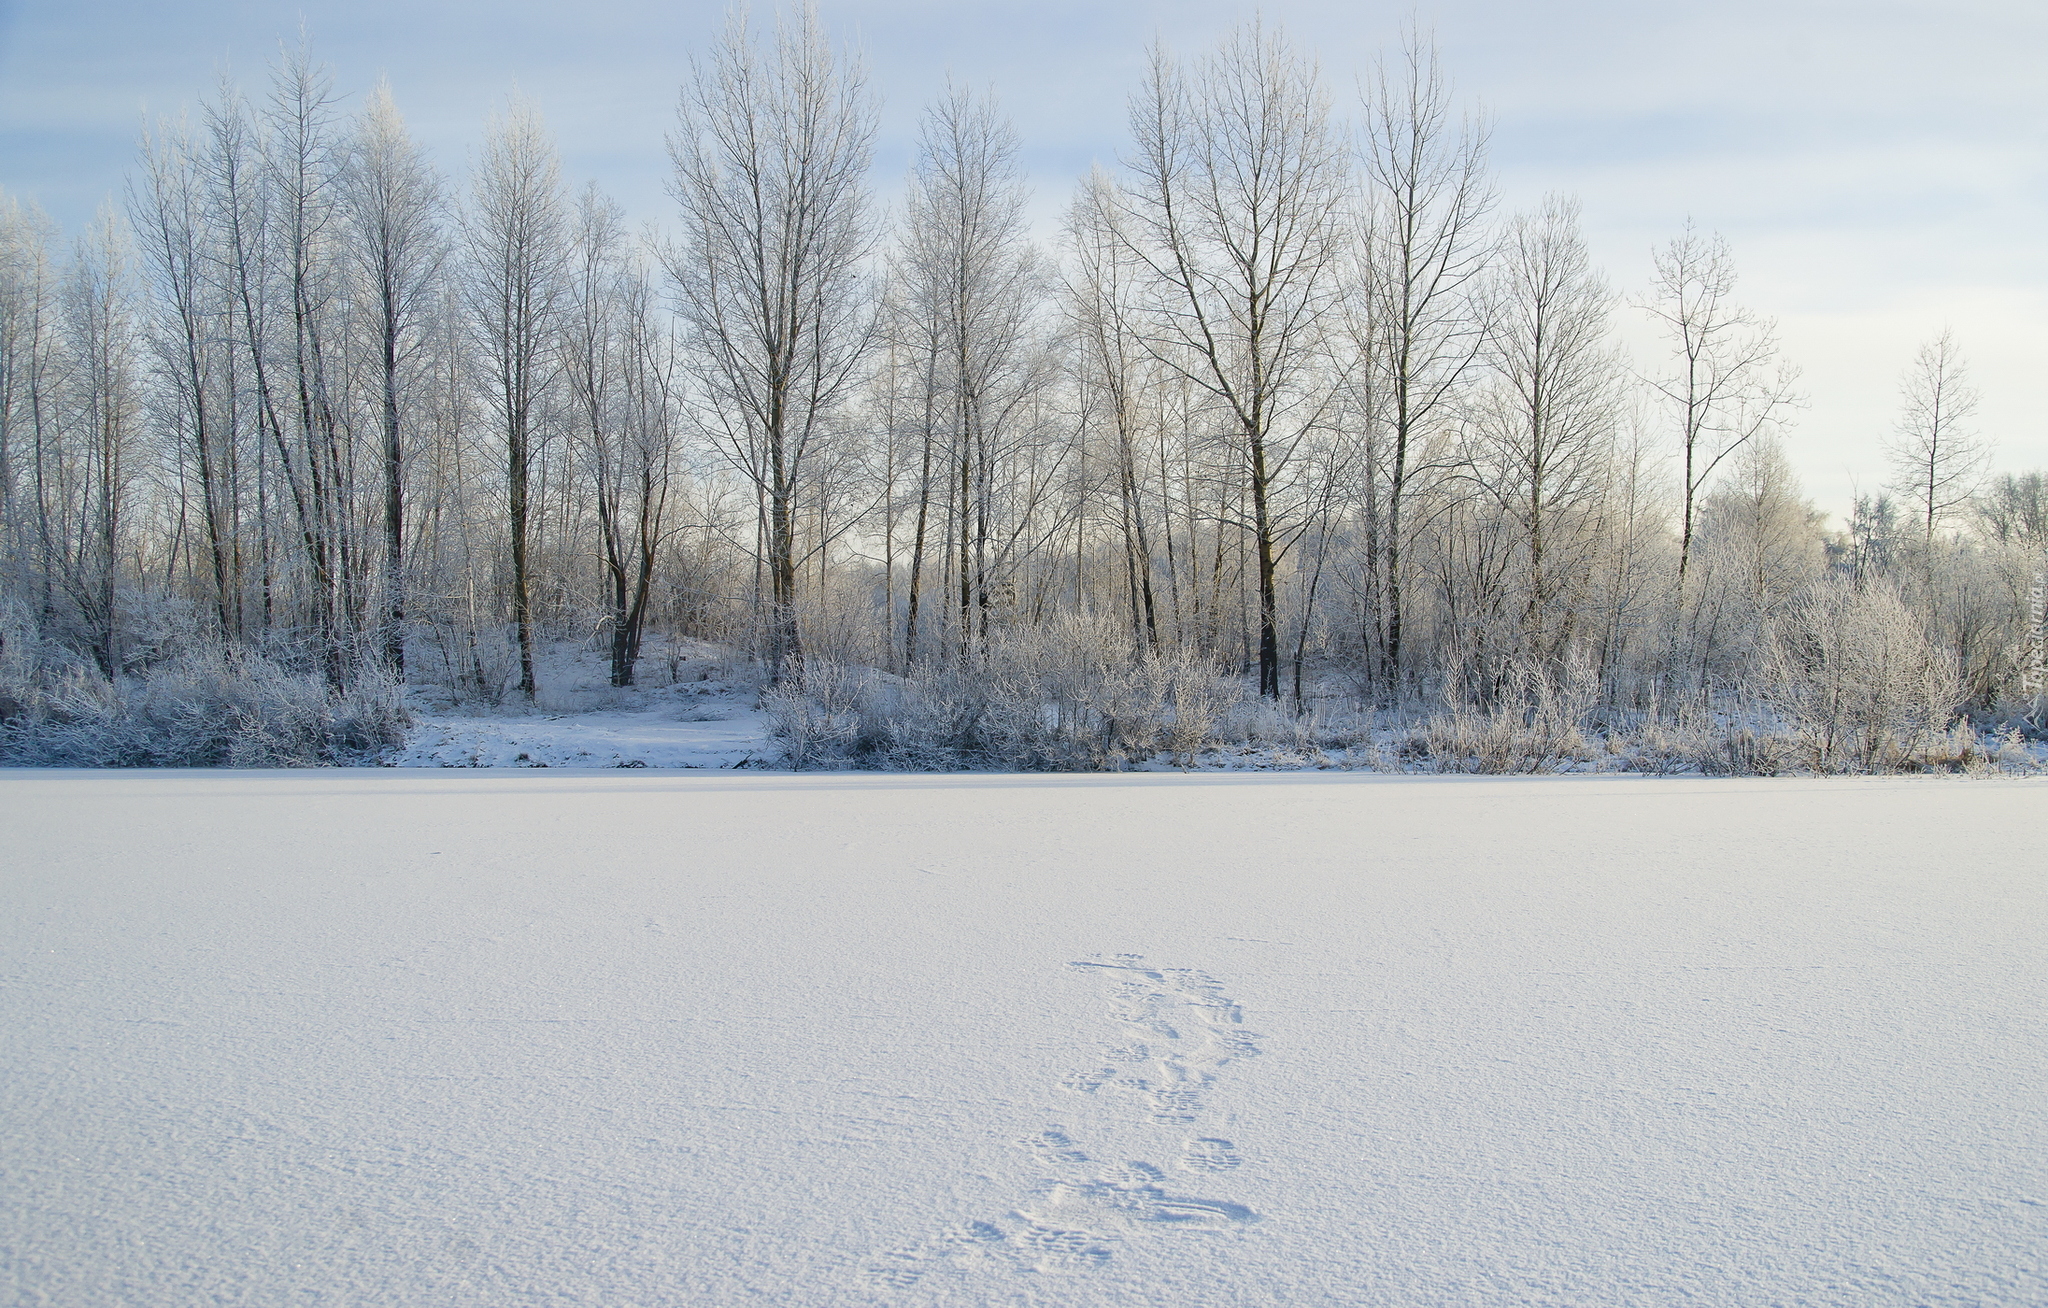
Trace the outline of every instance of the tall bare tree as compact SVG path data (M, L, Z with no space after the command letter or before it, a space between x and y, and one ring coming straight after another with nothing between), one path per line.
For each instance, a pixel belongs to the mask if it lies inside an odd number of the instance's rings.
M1261 695L1280 695L1277 569L1293 529L1276 498L1303 440L1324 421L1334 393L1327 337L1339 298L1340 214L1347 184L1344 152L1330 124L1328 102L1315 67L1294 53L1278 32L1256 24L1231 36L1215 54L1188 67L1155 50L1147 79L1132 105L1133 145L1117 230L1150 275L1143 338L1150 356L1199 387L1224 416L1241 461L1242 510L1230 514L1249 538L1256 574L1256 657Z
M646 620L658 550L663 541L677 438L676 358L672 339L661 325L648 272L624 234L622 210L592 185L580 196L573 217L563 330L564 377L570 395L578 457L594 496L611 652L611 684L632 686Z
M278 616L279 562L272 537L296 534L307 558L316 552L307 530L311 518L299 478L282 477L294 511L288 521L280 508L274 511L276 468L290 468L283 387L286 370L279 358L272 288L272 207L261 161L261 136L249 106L226 77L202 112L206 220L212 231L213 261L229 323L228 398L248 416L237 421L252 428L255 535L256 617L260 634L267 639Z
M1368 451L1370 496L1366 508L1368 586L1367 649L1377 649L1377 677L1389 693L1399 685L1407 623L1404 555L1412 528L1409 500L1422 438L1443 421L1487 340L1484 324L1471 299L1490 250L1484 223L1495 201L1486 167L1487 129L1473 118L1454 122L1452 90L1433 47L1411 32L1396 63L1381 62L1367 83L1359 157L1368 186L1361 244L1362 304L1355 331L1375 400L1366 418L1371 435L1383 424L1388 436Z
M1069 210L1066 235L1073 266L1066 287L1066 308L1078 346L1076 362L1083 392L1096 391L1113 434L1120 523L1134 639L1141 649L1159 646L1159 606L1154 583L1152 532L1148 530L1148 509L1139 490L1149 476L1149 460L1140 453L1147 434L1142 395L1154 367L1136 330L1134 298L1141 266L1117 237L1115 182L1098 168L1086 179Z
M365 556L355 529L353 440L340 404L345 369L340 345L346 288L340 241L342 144L337 136L335 98L330 75L303 46L283 52L275 69L263 123L261 184L270 210L269 276L277 279L276 296L284 303L280 327L290 332L279 353L290 389L288 403L290 442L279 426L279 468L290 486L308 566L314 636L329 684L340 687L349 675L351 646L365 597ZM275 346L259 341L258 352Z
M1619 362L1609 341L1608 315L1612 294L1594 271L1579 229L1577 202L1552 195L1536 213L1515 218L1505 235L1489 295L1488 385L1475 407L1471 472L1482 493L1496 505L1515 543L1523 592L1516 655L1554 675L1582 617L1579 611L1590 578L1619 405Z
M383 597L380 642L384 664L400 677L404 674L406 605L405 520L407 429L404 396L408 372L430 333L428 319L439 302L437 282L446 252L439 221L442 184L421 150L410 139L385 83L378 84L360 114L349 154L346 187L352 253L360 271L375 342L382 449Z
M1779 360L1774 323L1732 301L1737 276L1728 246L1720 236L1701 236L1689 222L1681 235L1656 252L1654 288L1642 308L1663 331L1675 354L1671 368L1647 379L1676 424L1682 466L1678 579L1682 591L1689 571L1700 495L1721 463L1746 443L1782 425L1799 401L1794 389L1798 371Z
M833 54L813 8L807 7L762 49L741 15L735 15L710 58L694 65L669 145L683 234L667 258L700 389L699 419L729 461L756 489L768 582L768 663L777 681L800 668L797 515L812 472L872 342L874 317L861 267L875 237L865 180L876 121L858 65Z
M930 411L932 432L947 463L946 500L960 648L986 637L1005 544L996 499L1013 479L1003 475L1033 395L1046 376L1034 312L1043 295L1043 270L1027 239L1024 215L1025 193L1016 160L1016 135L991 104L956 87L927 111L893 268L893 283L915 374L923 381L920 409ZM923 550L912 553L913 592L919 592ZM915 635L907 632L906 658L916 658Z
M516 100L490 127L474 176L469 211L465 214L467 301L488 379L490 399L502 435L512 570L512 607L520 666L518 691L530 701L536 692L531 542L533 468L547 433L537 422L543 397L557 375L556 334L564 287L566 224L556 152L534 108Z
M127 235L111 210L103 210L93 228L79 240L62 285L62 325L70 369L60 497L47 498L40 510L45 520L64 524L53 561L74 608L86 642L103 675L114 678L123 668L118 607L130 489L137 473L133 463L141 433L141 345L136 316L137 287Z
M27 601L40 585L40 578L32 578L40 550L37 518L39 457L45 442L45 429L55 416L47 411L50 378L55 369L56 282L50 252L56 229L38 209L0 193L0 566L13 579L10 598Z
M170 432L181 475L189 475L198 485L197 512L205 545L217 635L228 641L239 640L242 635L237 450L229 348L234 331L218 270L219 257L209 216L201 150L182 123L165 122L144 136L140 177L130 181L129 214L155 293L146 303L161 390L160 411Z

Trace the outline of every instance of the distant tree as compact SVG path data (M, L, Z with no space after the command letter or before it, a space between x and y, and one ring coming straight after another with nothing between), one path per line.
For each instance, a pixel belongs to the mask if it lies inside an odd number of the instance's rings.
M1768 437L1749 443L1732 463L1728 474L1702 504L1702 533L1714 543L1724 580L1741 596L1749 616L1759 621L1772 617L1791 597L1818 577L1823 555L1822 523L1825 517L1805 496L1780 444Z
M1848 569L1858 582L1886 574L1891 568L1898 552L1901 524L1897 504L1891 497L1881 494L1856 496L1848 525Z
M1641 308L1662 328L1675 353L1671 368L1647 379L1676 422L1682 467L1678 575L1682 590L1689 570L1700 496L1721 463L1750 440L1781 425L1798 400L1793 388L1798 372L1779 360L1774 323L1732 302L1736 273L1728 246L1720 236L1703 237L1688 223L1681 235L1656 252L1653 289Z
M1981 397L1968 379L1968 369L1951 333L1946 330L1920 348L1901 383L1901 409L1886 449L1895 475L1890 487L1912 507L1926 546L1931 546L1936 530L1972 499L1989 450L1971 426Z
M1985 534L1999 543L2048 551L2048 474L2037 471L2023 474L2005 474L1996 478L1980 493L1977 503L1978 522Z

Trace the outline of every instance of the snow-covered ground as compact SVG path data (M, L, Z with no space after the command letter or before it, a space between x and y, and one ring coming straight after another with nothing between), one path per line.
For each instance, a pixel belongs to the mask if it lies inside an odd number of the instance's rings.
M10 773L0 777L0 1302L75 1305L1135 1305L2004 1306L2048 1303L2048 877L2045 781L1466 779L1322 773L1004 777L363 770L290 773Z
M484 716L449 714L418 714L405 747L384 760L389 767L728 768L769 764L777 757L761 713L752 707L750 695L694 702L688 700L573 713Z
M404 747L380 761L394 767L456 767L713 769L768 765L778 759L750 677L738 674L745 664L718 647L693 642L672 667L651 655L639 663L640 686L618 690L607 685L608 667L599 651L582 642L555 642L541 652L539 708L527 711L460 710L428 693L413 692L415 725Z

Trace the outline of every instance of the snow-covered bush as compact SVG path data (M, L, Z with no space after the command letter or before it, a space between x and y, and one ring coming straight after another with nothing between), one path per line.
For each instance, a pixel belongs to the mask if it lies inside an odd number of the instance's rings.
M878 674L870 669L846 667L811 658L797 676L791 677L764 693L763 702L769 718L771 735L780 741L784 764L796 769L835 765L854 759L861 753L862 732L878 713L883 692Z
M1593 760L1600 752L1591 729L1598 697L1597 677L1592 668L1574 660L1560 669L1527 660L1510 663L1489 701L1478 704L1448 688L1459 684L1447 677L1444 702L1431 713L1408 725L1400 752L1406 758L1425 762L1434 771L1492 774L1546 773Z
M402 741L409 722L394 682L368 671L345 690L333 691L317 676L293 674L272 661L253 654L231 655L209 648L158 664L135 680L115 684L83 668L44 669L36 679L0 685L8 710L0 724L0 765L54 767L312 767L362 762Z
M1875 583L1859 587L1840 580L1818 584L1776 629L1766 698L1809 768L1817 772L1881 772L1968 763L1968 751L1953 731L1965 692L1955 655L1932 644L1918 618L1887 585Z
M1172 653L1132 654L1122 628L1083 618L1067 618L1036 628L998 634L981 648L902 678L816 661L764 697L772 728L791 767L844 765L890 769L998 767L1028 770L1113 770L1163 753L1184 759L1215 742L1218 729L1243 699L1242 690L1205 661Z

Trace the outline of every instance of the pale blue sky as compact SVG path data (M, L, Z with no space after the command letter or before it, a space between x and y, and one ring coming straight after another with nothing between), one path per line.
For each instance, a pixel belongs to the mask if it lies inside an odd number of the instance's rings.
M1632 291L1648 277L1649 251L1690 216L1733 241L1748 302L1776 317L1813 401L1789 444L1811 492L1832 510L1884 478L1877 442L1891 417L1899 372L1921 340L1949 324L1974 364L2001 467L2048 466L2048 77L2048 7L2035 0L1729 0L1710 5L1462 0L1420 5L1296 0L1261 7L1320 60L1344 108L1356 74L1393 41L1411 13L1435 33L1460 90L1490 113L1505 203L1526 205L1551 188L1579 194L1597 254L1618 287ZM465 0L231 0L175 5L127 0L0 0L0 185L73 225L120 185L144 113L174 112L206 90L223 65L254 89L277 45L304 23L346 92L388 73L402 111L449 171L459 171L492 106L516 83L557 131L571 179L597 178L642 219L665 220L663 139L688 58L722 23L723 3L596 0L577 5ZM920 108L952 78L995 89L1020 129L1042 216L1051 218L1091 159L1113 160L1123 137L1124 100L1153 38L1193 52L1252 15L1255 6L1214 0L944 4L915 0L819 0L827 26L862 49L885 111L876 180L886 196L897 189Z

